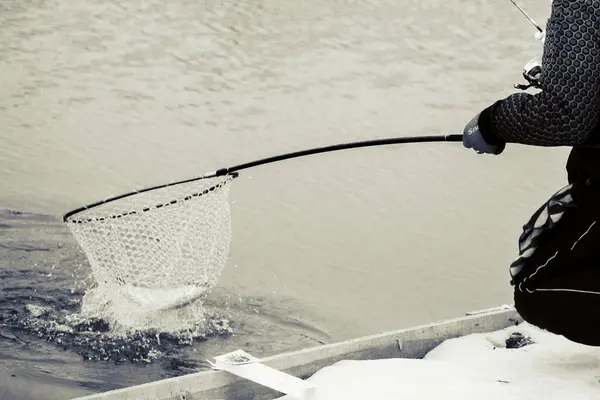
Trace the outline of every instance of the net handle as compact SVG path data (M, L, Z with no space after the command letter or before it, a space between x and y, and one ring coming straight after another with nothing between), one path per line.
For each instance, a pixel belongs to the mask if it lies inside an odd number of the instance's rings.
M63 216L63 222L67 222L70 217L86 210L114 201L141 193L163 188L221 176L230 175L234 178L238 177L238 171L257 166L284 160L322 153L342 150L356 148L377 146L397 144L435 142L462 142L462 134L448 134L450 135L426 136L417 136L394 138L389 138L352 142L332 145L314 148L278 155L249 162L226 168L222 168L198 177L156 186L134 191L95 202L70 211Z
M462 142L462 134L449 134L451 135L427 136L419 136L396 138L391 138L352 142L321 147L288 153L266 158L250 162L227 168L222 168L216 171L204 175L203 178L208 178L222 176L227 174L256 166L288 159L311 155L320 153L329 152L354 148L386 145L412 143L435 142Z

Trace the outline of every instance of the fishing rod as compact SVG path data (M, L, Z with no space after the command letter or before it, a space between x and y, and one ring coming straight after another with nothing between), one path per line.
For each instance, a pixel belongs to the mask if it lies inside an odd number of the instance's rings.
M545 33L544 32L544 30L527 14L514 0L510 0L513 5L530 21L539 32L541 34Z
M540 89L539 80L541 76L541 64L536 59L532 59L523 67L522 74L524 78L529 84L522 84L520 83L514 84L514 87L521 90L526 90L533 87ZM545 39L545 31L514 1L516 0L510 0L513 5L517 8L538 31L534 37L543 43Z

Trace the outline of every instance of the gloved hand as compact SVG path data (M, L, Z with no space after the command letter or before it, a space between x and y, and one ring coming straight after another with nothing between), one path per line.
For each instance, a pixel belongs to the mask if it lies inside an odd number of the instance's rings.
M505 145L503 142L499 145L488 143L480 131L478 126L479 114L478 114L465 126L462 137L464 148L472 149L479 154L484 154L482 153L498 155L504 151Z

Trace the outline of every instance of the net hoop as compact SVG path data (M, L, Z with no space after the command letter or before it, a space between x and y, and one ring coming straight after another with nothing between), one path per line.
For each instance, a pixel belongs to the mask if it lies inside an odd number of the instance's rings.
M65 214L63 219L86 255L103 301L119 308L118 314L139 314L180 308L204 298L216 283L227 261L232 233L230 209L228 198L230 183L237 177L237 173L209 175L139 190L106 199L77 209Z
M191 194L181 199L175 199L165 203L160 203L150 207L145 207L140 210L109 215L105 217L78 219L72 218L95 208L123 199L143 193L167 188L210 178L214 178L214 176L204 176L156 186L149 187L144 189L138 190L115 196L74 209L63 215L63 223L85 223L121 218L128 215L134 215L142 212L146 212L193 199L209 193L228 183L229 181L224 182L213 186L200 192ZM232 180L238 177L240 173L232 172L221 176Z

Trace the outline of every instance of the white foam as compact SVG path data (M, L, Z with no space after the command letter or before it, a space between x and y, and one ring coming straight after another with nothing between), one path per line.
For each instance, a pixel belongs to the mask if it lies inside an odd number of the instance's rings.
M120 288L122 293L128 300L141 307L142 306L147 310L151 311L164 310L186 304L197 299L207 290L203 287L199 287L195 285L184 285L172 288L152 288L136 287L129 285L125 285Z
M444 342L421 360L405 359L372 360L364 361L342 361L321 370L307 380L317 385L315 400L333 399L338 400L407 400L411 399L504 400L518 399L569 400L600 399L600 349L577 344L524 323L518 326L486 334L474 334ZM529 336L535 343L514 349L506 349L506 340L514 331ZM293 400L290 396L284 396L279 399Z
M112 332L126 334L130 330L138 330L156 329L165 332L177 332L190 329L196 330L205 323L204 314L205 310L203 306L201 297L207 290L192 285L175 288L141 288L130 286L121 286L116 289L99 286L89 290L83 297L81 313L89 317L101 318L110 323Z

